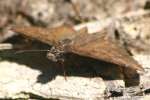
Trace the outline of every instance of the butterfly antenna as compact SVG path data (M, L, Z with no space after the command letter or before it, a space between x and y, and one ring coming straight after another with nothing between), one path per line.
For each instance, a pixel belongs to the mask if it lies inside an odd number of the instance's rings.
M49 52L51 50L18 50L20 51L16 51L15 54L17 54L27 52Z

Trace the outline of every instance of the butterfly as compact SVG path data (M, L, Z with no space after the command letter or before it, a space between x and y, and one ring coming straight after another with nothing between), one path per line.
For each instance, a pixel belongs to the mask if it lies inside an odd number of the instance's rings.
M11 29L11 30L15 32L40 41L44 43L46 43L52 46L53 47L49 50L48 57L49 58L54 61L58 61L61 57L61 59L63 58L62 55L64 55L67 53L72 53L86 57L88 57L99 60L115 64L125 67L130 68L136 70L144 71L144 70L140 64L130 56L128 52L126 51L122 45L117 42L117 40L113 39L108 35L108 31L105 29L99 32L96 32L92 34L88 34L87 29L85 28L82 29L77 31L78 30L73 29L73 27L66 25L64 25L59 27L53 28L45 28L30 26L29 27L23 26L16 26Z

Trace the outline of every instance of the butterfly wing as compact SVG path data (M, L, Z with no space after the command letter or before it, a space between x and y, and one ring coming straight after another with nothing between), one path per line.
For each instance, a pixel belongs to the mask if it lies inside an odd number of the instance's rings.
M108 36L107 35L105 31L102 33L88 34L84 34L86 33L85 30L84 30L78 33L82 33L80 35L78 34L74 34L77 33L75 31L70 28L65 26L66 27L63 27L55 29L50 29L50 30L42 28L32 27L19 27L13 28L13 31L17 32L30 37L33 38L34 38L48 44L53 45L57 44L57 42L66 38L70 38L73 39L71 43L72 44L67 44L65 50L66 48L67 52L71 52L80 55L93 58L96 59L101 60L112 63L117 64L123 66L129 67L138 70L142 70L143 72L143 68L135 61L119 43L113 39L112 39ZM73 34L74 35L76 36L74 37L76 38L72 38Z
M112 39L108 36L107 36L105 32L100 34L99 33L91 34L85 34L81 35L75 39L74 40L67 48L69 52L71 52L80 55L93 58L96 59L101 60L112 63L123 66L132 68L136 70L143 70L142 66L130 56L127 52L122 46L118 44L118 42Z
M31 27L23 26L16 26L11 29L13 31L21 34L31 38L36 39L42 42L46 43L50 45L56 45L59 41L64 39L67 38L72 38L75 33L75 30L71 27L66 25L62 25L64 26L60 26L55 28L45 28L30 26Z

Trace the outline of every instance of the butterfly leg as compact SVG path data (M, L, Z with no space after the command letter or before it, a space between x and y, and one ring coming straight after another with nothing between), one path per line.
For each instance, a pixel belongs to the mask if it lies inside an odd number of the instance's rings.
M64 75L66 81L66 76L65 65L65 61L64 52L54 47L53 46L47 54L48 59L53 60L51 61L56 62L60 65L58 66L62 66L63 71L63 75Z

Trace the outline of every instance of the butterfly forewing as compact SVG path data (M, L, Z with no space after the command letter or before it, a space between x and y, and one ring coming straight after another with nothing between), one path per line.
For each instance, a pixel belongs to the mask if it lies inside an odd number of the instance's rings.
M116 41L112 39L104 32L104 33L87 34L83 36L76 37L76 39L67 47L69 51L77 54L80 55L93 58L96 59L101 60L112 63L117 64L123 66L129 67L138 70L143 70L143 68L133 59L121 45Z

